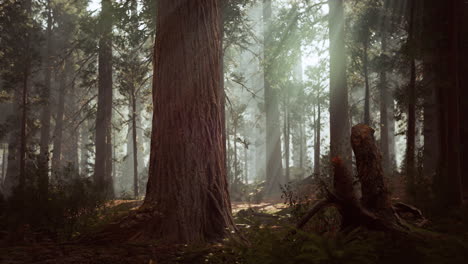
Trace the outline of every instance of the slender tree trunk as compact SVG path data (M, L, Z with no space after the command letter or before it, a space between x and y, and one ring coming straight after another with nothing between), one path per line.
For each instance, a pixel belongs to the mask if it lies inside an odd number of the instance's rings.
M80 174L84 176L85 177L89 176L89 170L88 166L89 158L89 154L88 145L90 141L90 129L89 120L85 120L80 128L81 133L80 134L81 138L80 143L80 155L81 153L80 161L81 165L80 166Z
M345 163L345 167L349 172L352 169L351 148L349 140L350 136L350 131L348 99L348 92L346 78L346 61L344 35L344 15L343 0L329 0L329 18L330 56L330 154L332 158L337 157L341 157Z
M167 243L186 243L211 241L219 239L225 235L228 228L233 228L226 173L223 108L224 94L220 88L221 72L220 45L221 29L219 25L220 8L219 1L215 0L204 1L200 0L158 0L156 54L153 90L154 112L149 177L145 200L140 213L150 210L150 220L140 226L141 232L132 234L134 238L143 237L156 238Z
M289 110L289 99L287 94L286 97L284 101L284 121L283 119L284 125L283 129L284 139L285 163L285 174L284 181L281 183L285 184L289 182L290 178L290 126L289 122L290 117Z
M319 102L317 105L317 116L314 123L315 123L315 134L314 155L314 174L316 175L320 175L320 166L321 146L321 107Z
M20 162L19 187L23 195L26 181L26 165L27 143L27 130L28 107L29 77L30 79L31 63L32 57L30 51L32 30L28 29L26 41L25 45L24 66L23 76L22 99L22 108L21 129ZM27 0L25 6L28 17L28 21L32 19L32 4L31 0Z
M59 80L59 92L58 105L56 117L56 121L53 144L54 144L52 163L52 171L55 175L57 177L61 171L62 167L62 158L63 128L64 118L65 98L65 94L67 89L68 83L68 79L67 77L68 73L66 67L68 66L64 66L60 73ZM55 180L59 180L58 178Z
M100 25L101 34L99 44L98 84L99 88L98 95L98 101L96 123L96 136L95 140L96 152L96 156L94 172L94 182L99 192L106 198L112 198L114 195L112 173L112 128L112 39L112 5L111 0L101 0L102 7Z
M406 150L405 157L406 161L405 168L406 166L407 187L407 191L410 196L413 196L414 194L416 170L415 158L416 154L415 152L416 124L416 64L414 54L410 54L410 82L408 86L408 105L407 127ZM411 46L415 46L414 36L415 12L415 2L412 1L410 11L409 27L408 36L408 42Z
M139 191L138 172L138 152L137 137L137 133L136 118L137 120L136 111L137 111L136 106L136 101L135 90L133 87L132 96L132 126L132 130L133 152L133 163L134 185L134 194L135 198L139 198Z
M270 56L272 49L272 38L270 30L271 26L271 19L272 13L271 0L264 0L263 3L264 41L264 92L265 104L266 126L266 189L268 194L279 194L282 175L281 138L279 111L279 105L277 89L273 89L271 81L272 77L271 68L272 62Z
M437 172L437 162L439 158L439 146L438 142L439 138L438 131L438 112L440 111L437 104L436 87L434 81L434 77L433 62L429 61L427 55L424 59L424 92L423 96L424 100L424 111L423 132L424 138L423 161L423 175L433 180Z
M234 126L233 143L233 149L234 165L234 184L237 184L239 175L238 166L239 161L238 161L237 142L237 118L233 125Z
M245 184L246 184L250 183L248 181L248 150L245 146L244 149L244 172L245 178L244 176L245 180Z
M6 157L7 148L3 143L2 146L2 160L1 177L0 184L2 191L2 193L3 195L4 183L6 175L6 169L7 155Z
M47 0L47 18L46 41L47 49L45 67L45 82L41 99L43 102L43 109L41 115L41 128L40 149L39 172L39 188L41 193L46 197L48 192L49 172L49 152L51 119L50 98L51 83L52 61L52 13L51 0Z
M387 103L389 95L388 89L386 68L380 71L380 85L379 89L380 93L380 147L382 154L382 164L385 176L390 176L392 172L391 166L389 146L389 122L388 107ZM381 37L381 43L382 55L385 56L387 49L387 44L386 25L383 26L384 31ZM385 4L387 6L387 0Z
M365 97L364 118L364 123L368 125L372 124L371 123L370 110L370 88L369 83L368 62L368 40L366 40L364 44L364 56L363 65L364 69L365 89Z

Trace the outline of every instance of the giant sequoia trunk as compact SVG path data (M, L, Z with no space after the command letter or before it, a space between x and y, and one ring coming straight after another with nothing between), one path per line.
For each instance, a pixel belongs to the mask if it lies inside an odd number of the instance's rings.
M153 97L154 109L149 176L144 204L136 214L126 219L120 226L132 230L126 238L135 239L159 239L167 243L182 243L212 241L222 238L233 225L228 189L223 128L224 94L220 88L221 72L220 45L221 29L219 24L220 8L219 1L215 0L204 1L200 0L158 0L157 37L155 48L155 69L153 83Z
M271 81L272 80L271 71L272 63L271 54L273 49L272 44L272 39L270 29L272 11L271 0L264 0L263 5L264 39L264 90L265 106L266 128L266 184L267 192L270 194L279 193L282 175L281 138L278 94L277 90L273 89Z
M351 150L349 142L350 125L349 122L348 92L346 80L346 61L344 35L344 15L343 0L329 0L329 26L330 48L330 153L333 158L339 156L343 158L347 169L351 171Z
M112 37L112 7L111 0L102 0L102 10L100 24L101 35L99 42L98 89L98 101L96 123L96 136L95 140L96 152L96 156L94 172L94 182L97 189L104 197L110 198L114 196L112 173L112 140L111 136L112 122Z

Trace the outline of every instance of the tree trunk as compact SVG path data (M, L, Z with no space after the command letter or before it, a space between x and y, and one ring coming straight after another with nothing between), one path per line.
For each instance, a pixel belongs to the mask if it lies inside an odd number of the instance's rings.
M6 164L7 160L6 156L7 148L3 143L2 146L2 166L1 170L0 187L1 185L0 189L2 190L2 194L3 194L4 186L4 182L6 174Z
M436 88L434 84L434 77L433 62L429 61L427 57L425 57L423 74L424 92L423 96L424 102L423 106L424 110L423 132L424 138L423 161L423 175L429 179L433 180L437 172L437 164L439 156L438 142L439 138L438 133L438 120L437 116L439 111L437 103Z
M56 122L54 136L54 145L52 161L52 171L57 178L60 174L62 169L62 148L63 128L64 116L65 98L65 94L67 89L68 83L68 79L67 77L68 73L64 66L60 73L59 80L59 92L58 105L56 117ZM56 178L57 181L61 179Z
M125 227L135 227L138 231L130 235L132 239L156 239L169 243L186 243L212 241L222 238L226 233L228 228L233 228L226 173L225 150L223 132L223 110L224 94L220 88L221 71L220 48L221 29L219 25L220 8L219 1L213 0L206 1L163 0L158 2L157 15L157 38L155 48L155 67L153 89L154 109L149 178L145 200L135 219L144 219L136 224L128 218Z
M370 88L369 83L368 62L368 40L365 40L364 47L364 55L363 65L364 69L365 89L365 96L364 117L364 123L368 125L371 125L370 109Z
M286 97L284 101L284 121L283 119L284 124L283 128L284 140L285 162L285 174L284 181L281 183L285 184L289 182L290 178L290 126L289 122L290 117L289 112L289 99L287 94Z
M438 70L438 94L440 109L439 113L440 151L439 175L435 185L437 190L438 199L443 207L452 206L459 206L462 202L462 193L460 164L460 152L457 150L460 145L460 111L459 102L460 86L459 78L460 56L459 51L460 31L462 3L454 0L436 4L437 8L435 11L438 18L435 30L440 33L444 41L437 50L439 51L437 64Z
M349 143L350 131L348 101L348 92L346 78L346 61L344 35L344 15L343 0L329 0L329 17L330 57L330 153L331 157L340 157L344 160L346 168L350 171L352 166L351 160L351 148Z
M314 154L314 174L319 176L321 172L320 168L321 144L321 108L320 104L317 99L317 115L315 121L315 133Z
M98 101L96 123L96 136L95 140L96 152L96 156L94 172L94 182L97 189L105 198L112 198L114 194L112 174L112 140L111 136L112 122L112 37L112 7L111 0L101 0L102 7L100 23L99 24L101 32L99 43L98 74L98 84L99 88L98 93Z
M468 135L468 122L464 121L468 113L468 104L465 103L465 99L468 98L468 79L466 75L468 71L468 62L466 59L462 59L460 69L460 94L459 98L461 125L461 129L460 133L461 139L461 153L460 160L464 161L468 160L468 138L465 136ZM461 44L460 48L461 54L461 58L468 58L468 19L466 19L468 16L468 6L466 3L463 7L463 11L462 18L464 18L462 23L461 36ZM464 198L468 201L468 172L468 162L461 162L462 182Z
M89 126L90 121L87 119L83 121L83 125L80 128L80 138L81 136L80 143L80 174L86 178L89 176L89 167L88 169L89 155L88 145L90 142L90 124Z
M382 154L382 161L384 174L389 177L392 172L392 168L390 159L389 142L389 117L388 112L387 97L390 96L388 91L387 76L386 69L382 68L380 72L380 85L379 89L380 93L380 146ZM382 56L386 57L387 45L386 24L383 27L384 32L382 32L381 41ZM384 5L387 6L387 0Z
M272 57L271 59L272 45L272 38L270 30L271 26L271 19L272 13L271 0L263 0L264 42L264 91L265 105L266 127L266 190L268 194L279 194L282 175L281 138L278 94L277 89L273 89L271 82L272 78L271 74Z
M47 0L47 18L46 41L47 49L46 53L45 74L45 80L43 91L41 95L41 99L43 103L43 109L41 115L41 128L40 147L39 170L39 185L40 193L47 197L49 178L49 161L50 155L49 151L50 137L51 118L50 99L51 83L52 61L52 13L51 0Z
M414 196L415 181L416 173L416 166L415 162L416 150L415 146L416 130L416 65L414 52L412 52L409 57L410 57L410 81L407 92L408 96L408 106L407 127L406 150L405 157L406 165L405 163L406 172L407 188L407 192L410 197ZM415 18L415 3L414 1L411 3L410 14L408 35L408 39L407 41L410 46L415 46L414 36Z
M383 171L381 164L381 155L374 140L374 130L368 126L363 124L352 127L351 142L356 158L356 164L358 171L358 177L361 182L361 186L362 196L361 201L358 200L353 187L353 180L350 172L346 168L343 161L339 158L333 158L332 162L334 169L334 192L328 191L325 199L318 202L297 224L297 228L302 228L308 221L312 217L318 212L328 206L336 206L342 217L342 223L341 227L344 229L352 229L361 226L374 230L387 231L398 234L408 234L408 228L402 224L401 212L410 212L420 218L425 222L420 211L411 206L402 204L392 205L390 201L384 178Z
M132 96L131 94L132 108L132 130L133 152L133 168L134 184L133 182L134 188L134 194L135 198L139 198L139 191L138 172L138 154L137 135L137 131L136 118L137 120L136 111L137 111L136 106L136 101L135 90L133 86Z

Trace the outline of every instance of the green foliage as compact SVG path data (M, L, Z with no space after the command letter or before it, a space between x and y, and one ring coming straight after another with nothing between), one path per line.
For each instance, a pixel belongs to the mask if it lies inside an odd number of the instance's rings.
M21 237L13 237L12 240L24 240L24 236L29 235L33 235L32 241L36 241L46 239L58 240L60 241L72 238L83 232L88 231L97 225L102 221L104 213L104 202L93 188L90 180L74 177L62 182L51 185L47 194L42 194L36 184L27 184L24 191L18 188L14 191L13 195L2 204L0 219L1 221L0 230L4 230L9 231L12 235L19 230L25 230L16 234Z

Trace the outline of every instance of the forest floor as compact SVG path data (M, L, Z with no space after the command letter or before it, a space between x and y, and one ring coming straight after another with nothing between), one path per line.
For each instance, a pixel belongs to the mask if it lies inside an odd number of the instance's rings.
M294 208L279 201L267 201L257 204L238 202L232 204L235 220L244 236L250 242L246 243L233 240L226 240L219 244L189 246L185 245L175 246L166 246L155 241L151 243L103 244L86 244L72 241L60 243L45 240L37 241L30 235L26 235L24 240L14 246L0 241L0 264L40 263L113 264L207 263L321 263L413 263L467 263L468 255L468 224L463 215L451 216L432 223L424 232L429 235L422 239L395 238L382 234L360 230L344 236L336 230L336 214L332 211L325 213L310 223L306 231L291 239L288 235L294 222ZM106 206L125 212L136 209L143 202L131 200L116 200Z

